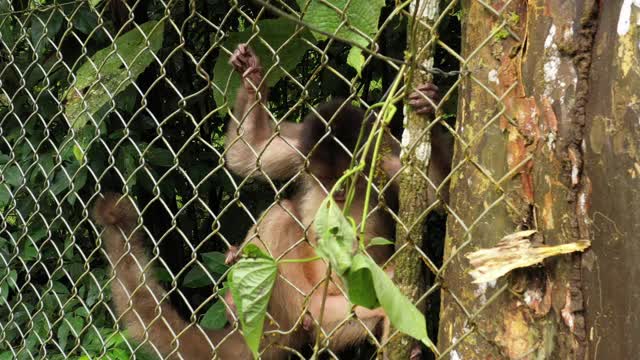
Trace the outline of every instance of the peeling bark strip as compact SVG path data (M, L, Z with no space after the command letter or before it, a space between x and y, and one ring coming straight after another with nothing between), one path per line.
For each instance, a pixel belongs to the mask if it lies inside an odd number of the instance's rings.
M575 102L571 114L569 128L566 139L562 139L562 143L566 142L566 146L558 149L565 152L560 156L564 161L564 171L570 185L568 201L575 212L570 215L572 219L572 232L571 236L574 240L583 239L591 239L592 235L588 225L589 221L587 208L591 201L590 181L584 173L584 130L586 122L586 107L589 100L591 68L595 37L598 25L599 6L596 0L585 0L579 30L574 40L575 50L573 61L577 75ZM585 358L587 346L586 340L586 328L584 314L584 300L582 286L581 254L576 253L572 257L572 263L565 303L561 313L564 322L578 342L574 343L576 358Z
M427 172L431 154L430 134L427 130L431 119L417 114L405 107L405 117L402 141L402 164L405 168L401 175L399 199L400 203L399 214L400 222L396 228L396 247L394 279L403 294L416 303L426 288L424 272L425 267L417 249L422 248L425 213L429 205L428 192L430 184L422 174ZM433 34L421 23L425 23L432 27L439 15L439 0L414 0L411 8L416 17L410 21L409 30L408 49L412 57L411 62L412 66L405 80L409 92L416 86L432 80L430 75L417 70L421 64L428 68L432 67L434 48ZM390 340L384 351L389 359L410 359L412 350L418 343L410 337L396 332ZM419 309L424 312L424 304L417 304Z

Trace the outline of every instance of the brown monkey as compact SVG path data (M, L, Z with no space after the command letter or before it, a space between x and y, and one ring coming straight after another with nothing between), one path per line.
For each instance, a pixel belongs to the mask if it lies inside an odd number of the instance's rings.
M297 259L315 256L314 245L316 240L312 222L319 205L350 163L351 155L343 149L353 152L360 126L371 127L371 122L365 119L361 109L335 101L320 106L300 124L280 123L276 133L267 109L267 93L262 84L262 71L259 60L248 46L240 45L231 58L234 68L243 75L243 86L239 89L235 107L235 115L227 130L226 157L227 166L239 176L276 179L287 179L297 176L300 189L292 198L280 201L264 213L259 224L250 229L245 242L255 243L276 258ZM183 320L163 298L164 292L156 280L144 270L148 262L141 243L143 229L137 225L138 214L130 200L110 193L96 203L94 215L97 222L105 227L103 235L108 256L114 266L116 278L112 284L113 294L117 312L134 338L150 345L163 355L186 359L232 358L249 359L251 355L239 332L230 327L220 331L206 331ZM308 263L284 263L279 266L279 276L275 284L268 310L272 320L268 320L265 329L269 334L263 339L262 359L284 359L290 349L296 350L313 341L318 324L325 332L332 332L328 346L335 351L364 341L369 331L374 330L385 317L383 310L354 307L355 318L350 318L352 307L340 289L340 280L333 277L321 312L324 295L322 282L327 272L327 266L322 260ZM369 214L363 214L365 180L360 179L350 213L357 222L365 218L367 222L366 240L378 236L393 238L393 221L373 196ZM392 151L381 159L380 167L390 179L400 168L397 143L388 141ZM370 254L379 264L383 264L393 252L392 246L371 247ZM413 93L409 104L421 112L432 111L429 101ZM383 196L391 205L397 196L397 186L391 183ZM430 98L434 98L437 89L430 84L417 89ZM344 203L344 194L339 192L333 195L338 204ZM237 255L231 251L227 260L231 263ZM327 137L327 121L331 130ZM305 158L310 159L305 167Z
M270 116L267 107L267 92L262 83L263 77L259 59L247 45L241 44L232 55L231 63L242 76L243 84L237 95L233 118L228 126L226 140L226 166L236 174L245 177L268 178L272 180L287 179L296 176L301 188L292 198L281 202L263 214L261 222L250 230L245 241L260 246L276 258L291 259L313 257L316 240L312 223L319 206L338 179L349 166L361 126L371 128L371 119L365 119L363 110L339 101L333 101L319 106L299 124L287 122L276 123ZM269 306L269 313L283 334L275 341L281 345L296 348L306 340L299 326L305 309L311 315L302 321L303 328L310 330L310 325L322 321L319 325L326 332L335 331L330 338L329 347L336 352L366 339L368 333L360 323L372 331L385 316L381 309L371 310L355 306L355 319L348 320L352 307L340 289L340 279L334 278L329 286L322 316L321 311L324 295L322 286L318 286L327 274L327 266L322 260L309 263L286 263L279 266L279 273ZM386 238L393 238L393 221L383 208L378 206L377 195L371 201L369 214L362 214L366 182L361 177L356 184L356 190L350 213L356 222L366 219L366 240L379 236ZM431 104L425 97L436 98L437 87L427 83L410 96L409 104L422 114L433 111ZM381 159L380 167L391 179L400 168L397 143L387 139L392 151ZM386 246L370 247L369 254L382 265L392 254L393 248ZM397 184L389 184L384 196L391 205L397 201ZM344 201L344 193L334 193L334 199L340 206ZM230 254L227 259L232 262L236 255Z

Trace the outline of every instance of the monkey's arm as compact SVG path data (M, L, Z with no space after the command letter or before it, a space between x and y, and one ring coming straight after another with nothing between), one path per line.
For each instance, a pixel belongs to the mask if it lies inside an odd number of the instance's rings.
M228 126L226 134L226 165L236 174L244 177L251 176L261 177L265 176L271 179L281 179L291 177L302 168L304 157L299 151L300 147L299 134L302 127L298 124L283 122L275 127L267 109L267 91L261 83L263 76L259 59L247 45L241 43L234 53L230 61L236 71L242 75L243 84L238 91L234 108L234 114Z

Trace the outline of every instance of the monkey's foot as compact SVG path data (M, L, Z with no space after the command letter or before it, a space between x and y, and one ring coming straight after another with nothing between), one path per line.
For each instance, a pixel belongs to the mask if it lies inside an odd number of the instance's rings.
M262 80L262 68L259 59L253 50L246 44L239 44L237 48L232 55L230 59L230 64L235 68L233 69L242 75L243 83L244 87L249 91L256 91Z
M427 83L421 85L417 87L415 91L409 95L408 100L408 104L414 108L414 111L419 114L428 114L434 112L434 107L433 105L437 104L439 96L438 93L438 87L431 83Z
M225 264L227 265L231 265L235 264L240 256L239 253L238 248L235 246L230 246L228 251L226 252L225 257Z

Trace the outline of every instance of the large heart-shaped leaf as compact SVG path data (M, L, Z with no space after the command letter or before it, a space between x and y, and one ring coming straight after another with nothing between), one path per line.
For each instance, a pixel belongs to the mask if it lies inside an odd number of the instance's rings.
M259 257L247 258L242 258L232 267L229 278L229 284L236 307L246 343L253 353L255 358L258 358L259 346L263 331L265 316L277 274L277 264L275 260L267 255L263 253ZM255 250L255 245L250 248Z

